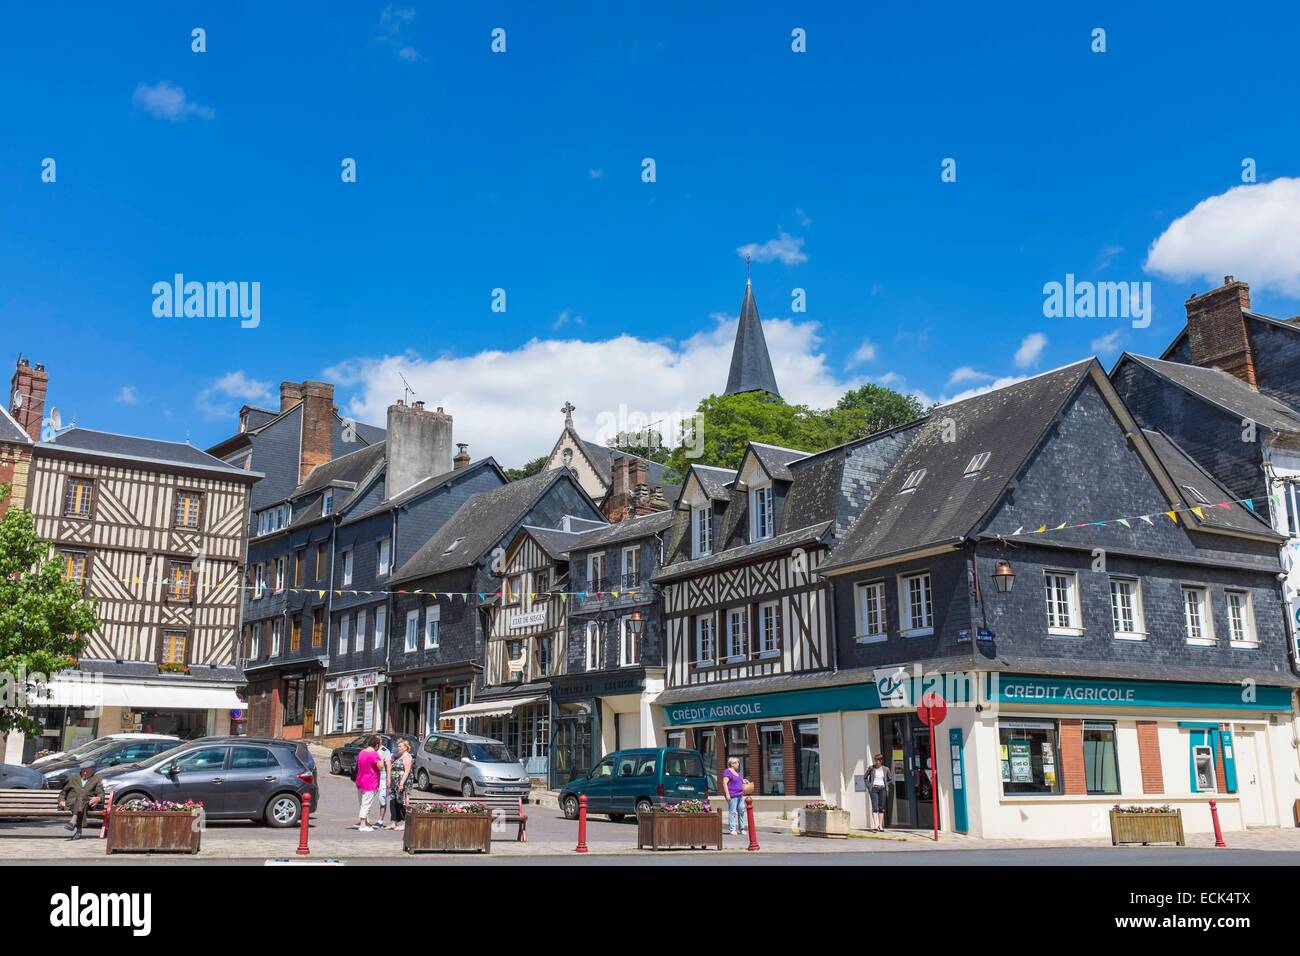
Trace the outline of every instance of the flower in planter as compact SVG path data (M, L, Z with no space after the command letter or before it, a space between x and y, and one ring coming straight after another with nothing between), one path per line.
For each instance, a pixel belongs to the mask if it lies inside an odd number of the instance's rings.
M830 804L823 800L816 800L805 803L804 810L823 811L834 811L839 809L836 805Z
M690 814L702 814L714 812L706 800L691 799L682 801L676 804L665 804L658 807L659 812Z
M183 803L168 801L154 801L140 798L131 800L123 804L115 805L115 809L126 810L133 812L166 812L189 813L201 810L204 806L201 801L188 800Z
M413 804L410 808L410 812L415 813L440 814L488 814L488 809L484 804L478 803L455 802L453 803L421 803Z
M166 673L189 673L189 668L185 664L177 662L165 662L159 665L159 671Z
M1141 813L1154 814L1167 814L1175 812L1171 805L1151 806L1124 806L1116 804L1113 808L1114 812L1129 814Z

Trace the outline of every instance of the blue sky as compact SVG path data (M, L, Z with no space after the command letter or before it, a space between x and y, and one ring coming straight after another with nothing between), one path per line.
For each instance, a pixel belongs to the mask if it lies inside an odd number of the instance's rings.
M620 406L660 418L720 389L745 278L741 247L755 245L754 284L782 390L790 400L825 405L850 384L878 380L935 400L1102 352L1159 353L1182 323L1184 298L1229 272L1251 284L1256 309L1282 317L1300 312L1300 257L1295 244L1300 135L1293 94L1295 7L1256 5L1248 18L1183 3L1176 15L1111 4L970 9L688 4L380 3L315 4L311 16L274 4L136 4L130 17L100 4L9 6L0 17L0 217L0 315L12 350L48 365L53 403L84 426L210 444L231 432L243 401L272 402L281 379L329 378L344 410L380 423L405 374L425 401L447 407L472 450L511 465L550 449L567 398L591 438ZM1069 274L1095 281L1152 281L1153 323L1143 330L1122 319L1045 318L1043 285ZM236 319L155 318L152 285L179 272L194 280L261 282L261 325L243 330ZM1155 266L1147 267L1150 246L1181 221ZM1258 183L1240 190L1245 157L1256 160ZM343 157L357 160L357 183L340 182ZM206 29L207 53L191 52L192 28ZM807 53L791 51L792 29L807 30ZM506 53L491 53L491 30L506 30ZM807 312L791 312L792 289L806 289ZM494 288L506 289L507 312L490 311ZM1095 27L1106 29L1106 53L1090 51ZM655 159L657 182L642 182L643 158ZM943 159L956 159L956 182L941 181ZM57 162L55 183L40 180L45 157Z

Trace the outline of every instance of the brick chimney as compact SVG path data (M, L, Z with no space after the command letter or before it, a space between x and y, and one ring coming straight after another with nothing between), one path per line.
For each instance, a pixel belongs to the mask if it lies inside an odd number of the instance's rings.
M280 388L280 412L283 412L302 402L304 395L304 388L306 383L282 382Z
M630 491L630 478L629 457L614 454L611 458L611 482L610 489L603 507L606 518L611 522L618 522L629 512L631 504Z
M12 379L9 399L11 412L18 423L35 443L40 441L42 422L45 416L45 405L48 382L48 375L43 364L37 364L33 369L26 358L20 358Z
M457 471L462 470L470 464L471 458L467 451L468 445L465 443L457 443L457 453L453 459L453 470Z
M302 420L302 433L300 451L300 467L299 482L304 481L316 467L331 460L334 417L333 386L327 383L306 381L295 387L301 388ZM285 390L282 384L282 404L284 400Z
M1244 381L1253 388L1257 387L1253 352L1244 313L1250 309L1249 286L1229 275L1224 278L1224 285L1202 295L1194 295L1186 301L1189 341L1192 363L1198 366L1218 368Z
M418 401L409 406L401 400L388 407L386 450L385 497L390 499L423 479L444 474L453 470L452 454L453 420L440 406L434 413L426 410L422 401Z

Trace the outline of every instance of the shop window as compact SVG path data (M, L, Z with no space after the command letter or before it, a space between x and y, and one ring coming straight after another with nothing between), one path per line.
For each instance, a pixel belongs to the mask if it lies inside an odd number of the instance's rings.
M293 678L285 680L285 698L283 723L287 726L294 726L303 724L306 693L306 678Z
M816 720L798 722L796 729L797 795L817 795L821 794L820 769L820 750L819 725Z
M748 766L749 755L747 726L742 724L726 726L725 730L727 764L733 758L739 758L742 776L749 779Z
M1116 745L1115 723L1111 722L1095 722L1085 721L1083 725L1083 743L1087 792L1091 794L1120 794Z
M669 748L685 748L685 731L669 731L666 735L666 746Z
M337 733L345 730L345 719L346 703L342 692L336 692L334 697L333 720L333 731Z
M776 795L780 796L785 794L785 785L784 772L785 768L783 727L779 724L761 725L759 731L759 740L761 751L759 792L763 795Z
M1056 721L1004 721L999 724L1001 776L1004 795L1061 793L1058 766L1059 741Z
M696 749L704 755L706 768L713 769L716 774L717 763L717 748L716 731L712 729L700 729L695 732Z

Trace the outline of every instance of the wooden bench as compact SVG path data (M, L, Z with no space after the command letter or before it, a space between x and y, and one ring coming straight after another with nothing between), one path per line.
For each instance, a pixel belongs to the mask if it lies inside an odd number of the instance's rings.
M68 811L59 808L60 791L51 789L0 789L0 817L34 817L69 816Z
M528 816L523 807L522 797L516 796L476 796L468 799L410 799L410 806L440 804L467 803L480 804L488 808L494 822L500 821L511 824L517 824L516 842L527 842L527 835L526 831Z

